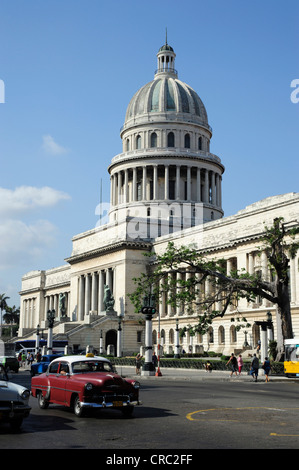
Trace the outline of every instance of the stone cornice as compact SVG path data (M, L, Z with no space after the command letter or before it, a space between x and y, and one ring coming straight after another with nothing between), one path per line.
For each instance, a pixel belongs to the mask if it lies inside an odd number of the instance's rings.
M69 257L65 259L71 265L82 261L83 260L89 259L105 254L113 252L127 249L134 250L150 250L152 247L152 243L143 241L135 241L123 240L118 242L98 248L82 253L76 254Z
M172 150L168 150L160 148L153 149L146 149L131 151L119 154L112 158L111 163L108 168L108 172L111 173L112 168L118 165L123 163L135 161L140 162L140 166L142 161L152 159L163 160L164 163L167 159L176 158L174 159L192 160L205 163L214 164L220 168L223 173L225 169L223 164L221 162L220 158L216 155L202 151L195 151L184 149Z

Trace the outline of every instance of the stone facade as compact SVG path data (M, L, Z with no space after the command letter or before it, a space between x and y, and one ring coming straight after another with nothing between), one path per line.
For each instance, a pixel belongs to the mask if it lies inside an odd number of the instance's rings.
M99 351L101 336L106 352L109 345L117 346L117 331L121 328L122 354L137 352L144 343L144 319L140 313L135 313L127 295L135 289L133 278L146 271L148 260L144 255L147 250L162 253L171 239L176 245L190 245L212 257L220 257L226 259L228 271L233 267L251 272L260 271L266 277L270 275L265 254L258 256L259 238L265 225L271 225L275 217L284 217L285 221L292 223L298 219L299 207L299 193L292 193L271 197L251 205L232 216L223 218L221 181L225 169L220 158L209 151L212 132L204 105L193 89L178 79L174 65L175 53L167 43L158 52L158 69L153 80L139 90L129 104L124 125L121 130L122 153L113 158L108 169L111 179L111 200L108 223L73 237L73 249L64 266L44 271L29 272L22 278L20 336L33 334L36 327L46 328L47 310L56 310L54 338L68 338L70 345L82 349L91 343ZM263 299L251 305L241 299L222 319L215 320L207 335L181 338L181 349L196 352L203 349L228 354L242 349L244 341L244 330L237 332L231 319L237 314L245 316L252 327L247 330L247 340L252 347L256 346L260 333L254 322L265 319L268 311L274 313L274 307ZM163 298L159 310L162 345L166 353L174 352L176 341L175 328L195 324L198 311L191 314L169 308ZM290 282L294 334L299 335L299 281L298 256L291 261ZM153 340L155 344L158 336L158 318L153 320ZM109 310L105 301L107 292L113 296L113 308ZM207 282L204 289L210 289Z

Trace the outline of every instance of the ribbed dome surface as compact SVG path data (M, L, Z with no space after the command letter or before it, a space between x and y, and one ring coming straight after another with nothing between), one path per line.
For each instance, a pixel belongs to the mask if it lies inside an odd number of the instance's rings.
M166 74L148 83L139 90L132 98L128 106L125 119L125 125L129 121L142 115L152 113L178 113L177 118L182 118L181 113L189 115L184 117L189 122L200 122L208 125L208 119L206 110L201 100L195 91L185 83Z

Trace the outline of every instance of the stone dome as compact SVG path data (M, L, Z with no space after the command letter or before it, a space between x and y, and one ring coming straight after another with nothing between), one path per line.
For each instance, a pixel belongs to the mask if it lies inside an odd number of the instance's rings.
M202 101L194 90L184 82L174 78L166 76L153 80L141 88L132 98L128 106L125 119L126 122L133 118L144 114L153 113L168 113L186 114L189 116L183 116L189 121L198 123L198 119L204 124L208 124L208 120L207 113Z
M128 106L126 112L124 125L122 131L129 128L143 123L156 121L183 121L200 125L210 130L207 113L204 104L194 89L182 81L178 79L177 72L174 67L175 54L172 47L166 44L160 48L157 55L158 59L158 69L156 70L154 79L142 87L135 93Z

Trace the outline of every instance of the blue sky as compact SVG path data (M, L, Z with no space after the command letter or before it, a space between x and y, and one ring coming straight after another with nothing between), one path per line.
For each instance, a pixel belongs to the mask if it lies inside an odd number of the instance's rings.
M205 104L213 131L211 151L220 157L226 169L223 178L223 206L226 216L232 215L251 203L269 196L298 191L298 130L299 104L291 101L291 80L299 79L298 60L298 36L299 2L295 0L225 0L153 0L149 2L133 0L0 0L0 79L5 85L5 102L0 104L0 147L1 169L0 194L0 292L10 296L10 303L18 306L22 275L30 270L47 269L64 264L72 249L71 237L94 227L98 219L95 211L100 199L101 178L103 186L103 201L109 202L110 186L107 168L112 158L122 151L119 129L123 125L126 108L133 94L142 86L153 79L156 66L156 54L165 41L165 27L168 31L168 42L176 52L176 67L180 79L195 89Z

